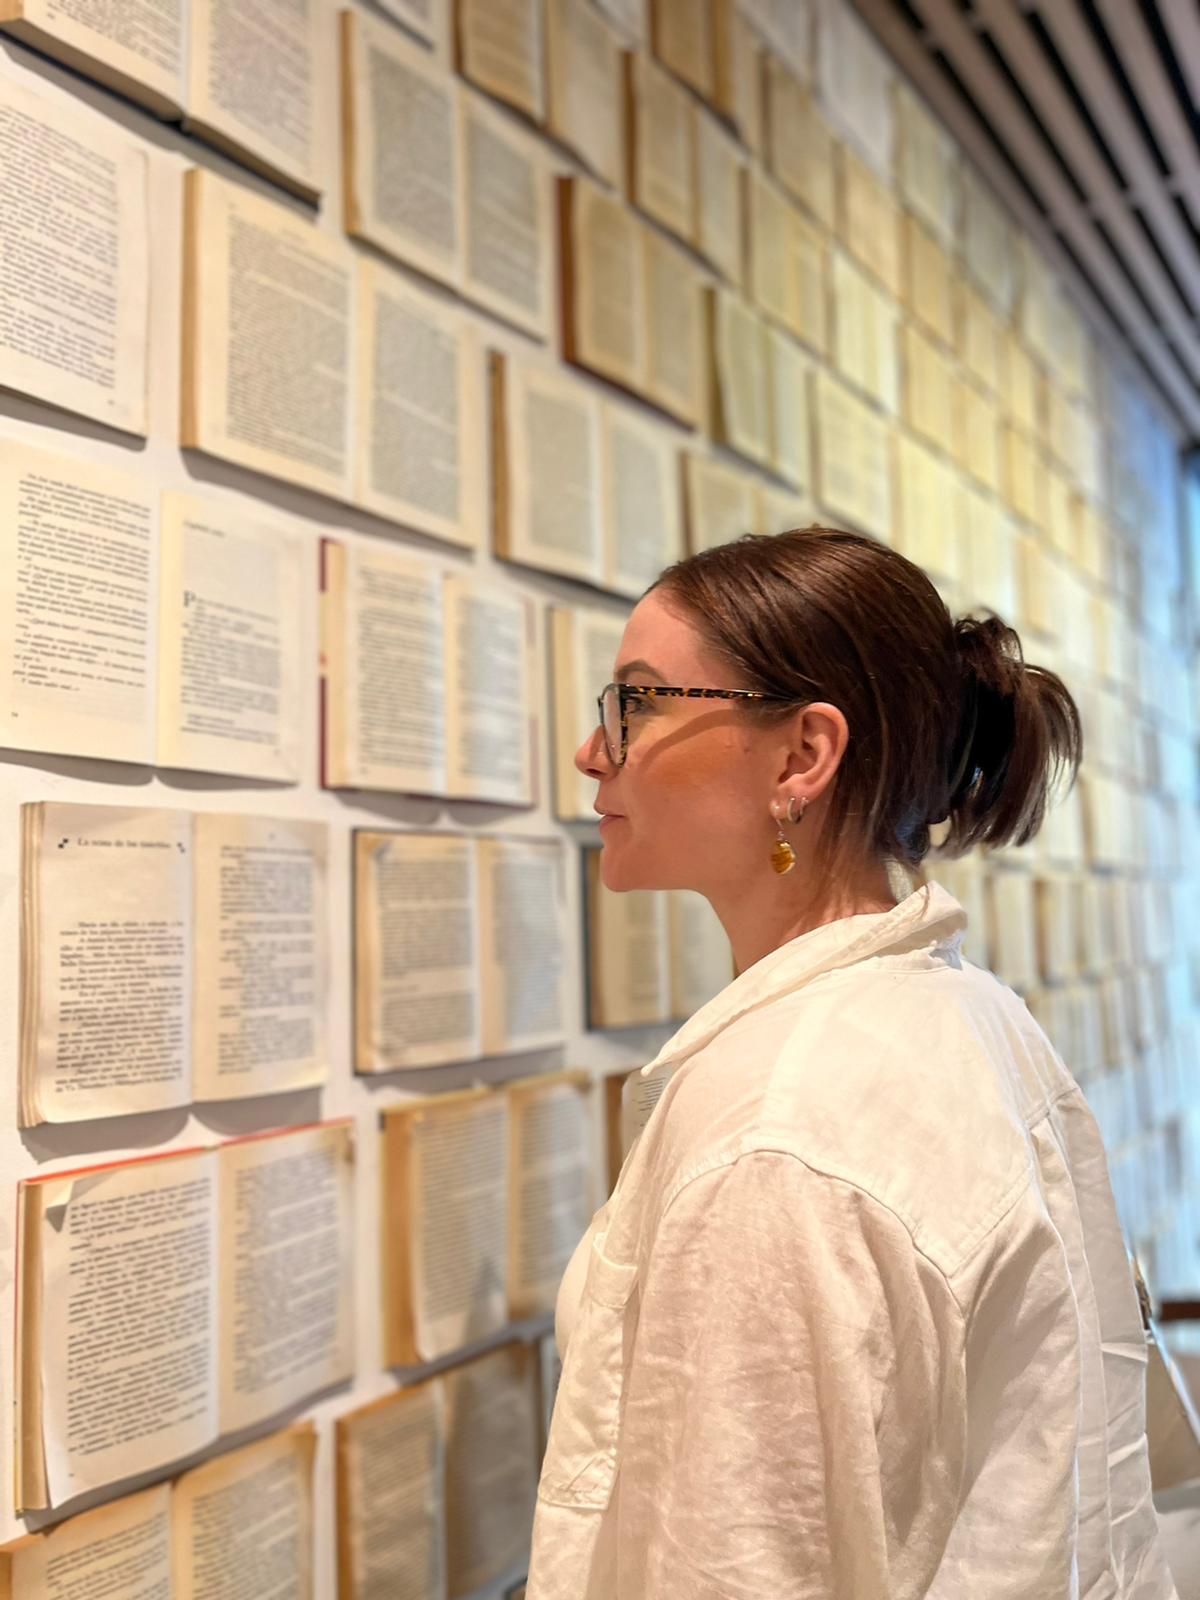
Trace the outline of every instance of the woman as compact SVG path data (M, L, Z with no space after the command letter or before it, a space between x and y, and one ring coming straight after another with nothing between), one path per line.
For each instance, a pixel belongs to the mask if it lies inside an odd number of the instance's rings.
M1077 708L1057 675L1023 662L1017 636L998 619L953 621L924 573L884 545L819 527L710 549L668 569L632 612L598 727L575 759L596 784L608 888L693 888L708 897L730 937L738 978L689 1020L644 1072L667 1080L609 1198L577 1251L560 1289L557 1332L565 1360L535 1516L528 1600L1060 1600L1173 1596L1156 1540L1144 1436L1144 1339L1097 1128L1076 1085L1019 998L960 954L965 914L936 882L895 895L898 868L919 869L934 823L949 819L948 848L1027 842L1039 827L1055 773L1076 771L1082 747Z

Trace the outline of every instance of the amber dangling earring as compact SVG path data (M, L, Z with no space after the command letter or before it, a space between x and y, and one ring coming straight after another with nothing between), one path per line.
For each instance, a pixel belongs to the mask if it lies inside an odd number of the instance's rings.
M778 837L771 850L771 865L776 874L783 875L790 871L796 863L796 855L790 843L784 835L778 816L778 802L773 802L770 809L776 821ZM800 818L793 816L794 797L789 797L786 812L787 821L793 825L802 819L807 803L806 798L801 801Z

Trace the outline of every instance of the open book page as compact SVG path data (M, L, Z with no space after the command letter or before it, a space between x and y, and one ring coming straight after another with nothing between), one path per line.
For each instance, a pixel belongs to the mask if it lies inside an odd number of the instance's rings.
M4 1600L131 1600L165 1600L170 1594L170 1485L163 1484L66 1520L44 1534L19 1541L18 1546L0 1550L0 1597Z
M156 543L156 494L147 482L99 463L49 455L7 442L0 446L0 743L7 747L148 763L154 761L154 691Z
M539 0L456 0L458 66L462 75L499 100L506 102L539 123L544 119L542 8Z
M957 295L956 265L947 251L935 236L914 217L906 215L903 222L902 236L904 244L905 298L912 313L936 338L949 346L955 343Z
M508 1279L511 1315L516 1319L553 1311L560 1281L576 1246L586 1231L593 1211L590 1142L589 1077L582 1072L520 1080L509 1085L511 1187Z
M642 388L644 396L688 426L699 426L703 415L703 310L700 274L684 252L647 226L642 231L643 258L645 278L645 372Z
M817 496L825 511L883 539L892 537L892 508L889 440L886 422L871 408L825 372L816 373Z
M696 122L698 112L694 101L679 83L647 56L627 52L624 58L628 104L630 192L635 204L676 236L689 241L693 232Z
M364 238L406 263L442 281L457 283L461 269L461 153L459 139L458 87L453 78L420 47L408 41L395 28L358 10L342 12L345 225L347 233Z
M6 266L0 277L0 372L4 386L138 435L147 433L148 266L147 157L134 141L97 116L67 108L61 96L51 101L8 81L0 89L0 239Z
M438 569L418 559L394 553L386 544L361 540L340 544L330 541L324 545L323 652L325 665L324 706L324 781L327 785L401 792L436 793L444 791L446 776L443 670L443 579Z
M489 581L455 573L444 578L445 616L445 678L449 731L446 789L450 796L523 806L533 803L532 601Z
M899 435L895 442L896 546L936 581L958 581L962 564L962 532L966 516L961 507L963 487L954 470L921 444L905 435Z
M602 417L603 501L609 587L636 600L667 565L684 555L684 544L678 456L675 436L632 410L618 405L605 405ZM594 683L596 694L611 677L611 672Z
M962 197L962 238L963 260L967 273L987 296L995 309L1006 319L1011 312L1018 285L1018 271L1015 247L1014 227L1008 214L982 179L975 177L971 166L963 164L960 174Z
M816 521L815 509L809 494L777 488L765 483L755 485L755 519L750 531L766 534L774 534L808 526Z
M713 437L749 459L764 465L770 456L770 426L767 359L766 324L744 300L728 291L712 286L706 292L710 331Z
M744 276L743 245L743 157L737 144L717 118L701 108L697 108L695 120L695 176L694 187L695 219L693 232L696 248L724 279L740 287Z
M47 1499L34 1497L35 1484L24 1481L24 1506L57 1505L81 1493L172 1462L213 1441L218 1434L215 1311L217 1235L216 1166L204 1152L166 1156L63 1175L25 1186L25 1204L37 1213L25 1236L37 1249L24 1270L37 1276L41 1302L41 1346L23 1348L23 1360L39 1368Z
M171 1600L304 1600L314 1600L313 1565L313 1466L317 1438L312 1423L301 1423L249 1446L219 1456L181 1476L175 1486L172 1511L173 1573Z
M295 212L194 167L185 176L184 350L181 443L310 489L348 500L351 487L349 439L353 258L347 247Z
M509 559L600 585L605 577L600 492L600 402L592 389L554 369L497 355L492 357L494 514L497 552Z
M828 232L835 225L834 137L811 97L783 63L769 52L766 58L766 119L770 169L791 195L805 207Z
M192 818L185 812L40 802L22 809L22 1112L24 1124L97 1118L187 1104L191 1097L190 1072Z
M316 164L314 101L319 22L323 11L317 0L256 0L253 6L235 0L189 0L187 127L231 152L237 158L312 199L319 194Z
M775 472L796 488L805 488L810 480L810 420L808 396L808 365L800 348L784 332L768 326L765 330L765 341L769 435L769 463Z
M289 1091L324 1083L328 1072L326 1018L329 969L327 946L327 830L323 824L245 815L208 813L194 817L193 1097L198 1100L220 1100Z
M958 206L958 156L954 139L930 111L919 96L902 82L897 85L896 101L898 142L896 168L900 192L911 208L939 237L947 247L953 247Z
M532 1345L512 1344L450 1370L443 1377L446 1395L446 1482L448 1566L448 1593L452 1600L472 1593L516 1563L525 1552L535 1504L538 1470L538 1435L535 1354Z
M587 852L588 1024L595 1028L613 1028L666 1022L671 1016L668 946L667 901L660 891L644 890L616 893L605 888L601 878L601 849Z
M360 832L355 833L355 1069L359 1072L387 1071L475 1058L481 1054L479 977L476 955L476 859L473 841L459 836Z
M337 1466L339 1598L345 1600L446 1600L445 1562L446 1558L443 1395L441 1381L433 1379L336 1418Z
M623 77L619 37L589 0L545 0L547 91L547 126L550 133L573 151L593 173L612 187L621 184L624 174Z
M769 316L786 327L794 328L797 312L797 286L790 271L789 234L792 206L783 192L762 173L750 167L746 173L748 269L747 288L750 300Z
M900 237L900 209L883 180L844 143L840 146L839 233L847 248L857 261L874 275L895 299L902 293Z
M955 385L952 363L933 342L927 339L910 323L903 328L902 349L905 375L904 406L906 419L914 430L940 449L952 454L955 442ZM1017 506L1022 514L1041 525L1041 506L1033 496ZM1012 470L1014 463L1010 460L1010 487L1020 493L1022 474ZM1027 449L1027 458L1031 464L1038 459L1031 446Z
M702 14L711 6L714 67L714 89L711 101L714 107L733 127L748 150L761 159L765 149L762 74L762 59L765 54L744 13L740 0L690 0L695 9ZM686 7L689 0L681 0Z
M788 239L794 287L794 316L787 326L810 347L823 355L827 352L829 341L828 330L827 251L825 234L796 211L791 215Z
M645 370L645 289L644 224L619 199L579 176L558 179L562 253L563 337L565 358L637 393L643 387Z
M512 838L479 840L479 933L484 1055L535 1049L562 1042L566 1031L566 914L565 857L561 843Z
M484 1091L428 1103L411 1113L408 1199L402 1215L403 1234L393 1238L391 1247L398 1250L403 1236L410 1240L412 1284L411 1331L417 1358L426 1362L503 1328L509 1320L506 1282L508 1166L508 1106L504 1094ZM389 1231L398 1219L389 1207Z
M413 287L408 280L377 263L363 260L358 265L359 319L357 375L356 500L378 514L460 545L476 545L483 517L482 493L484 432L482 354L473 328L456 310Z
M709 903L703 896L688 890L668 891L668 936L670 959L671 1015L684 1021L733 980L734 972L731 948L723 927Z
M119 6L99 7L71 0L0 0L0 25L26 43L124 95L140 102L162 117L172 117L180 112L183 99L184 0L133 0Z
M230 1142L217 1151L220 1180L220 1423L223 1434L252 1425L352 1376L354 1365L352 1321L355 1157L352 1124L339 1122Z
M432 46L439 55L446 53L450 23L449 12L451 0L379 0L378 9Z
M673 1067L670 1063L657 1067L648 1074L641 1069L634 1069L625 1076L622 1084L618 1122L618 1144L620 1156L617 1166L617 1177L625 1157L649 1119L672 1075Z
M714 14L714 0L650 0L651 38L654 54L670 71L707 100L714 100L716 85Z
M311 580L299 534L221 501L171 493L163 496L160 542L159 619L158 758L159 765L298 783L301 763L300 686L303 638L298 625L302 587Z
M580 744L594 732L598 723L597 699L605 685L612 681L625 620L620 614L572 607L553 607L550 614L550 642L554 721L555 814L562 820L593 820L596 782L583 776L574 765L574 755Z
M541 144L477 97L465 92L461 99L465 202L463 224L463 289L467 298L544 342L551 337L555 309L552 258L552 202L551 169Z
M689 549L694 553L728 541L752 530L755 522L754 481L749 475L715 459L688 452L683 457L685 511L687 524Z

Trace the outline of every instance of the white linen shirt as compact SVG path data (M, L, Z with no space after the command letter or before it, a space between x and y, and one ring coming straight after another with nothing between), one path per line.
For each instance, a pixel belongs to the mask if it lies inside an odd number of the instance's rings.
M561 1286L557 1326L566 1355L538 1492L527 1600L1158 1600L1176 1595L1157 1541L1145 1439L1145 1340L1098 1129L1078 1087L1019 998L959 954L966 914L942 887L928 883L887 912L850 917L815 929L763 957L693 1016L645 1069L668 1079Z

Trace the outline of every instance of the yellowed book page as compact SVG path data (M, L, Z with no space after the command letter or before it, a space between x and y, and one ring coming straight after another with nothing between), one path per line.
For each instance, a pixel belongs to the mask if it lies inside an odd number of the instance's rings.
M347 247L289 208L263 199L195 167L186 174L183 443L237 464L343 499L350 498L352 477L349 442L353 256Z
M625 164L622 72L620 38L588 0L545 0L548 131L574 152L595 175L613 187L622 182Z
M299 782L301 774L301 673L308 668L300 619L302 592L311 575L299 534L238 504L168 492L162 499L159 587L158 764L281 782Z
M604 887L600 873L601 849L587 854L588 1024L599 1029L663 1023L671 1019L671 1008L666 897L660 891L642 890L617 893Z
M1002 491L1003 472L998 419L996 411L990 400L968 383L959 380L955 387L955 402L958 456L961 463L972 476L995 494Z
M671 1010L673 1018L686 1019L732 982L734 974L732 951L723 926L707 900L692 891L674 890L667 893Z
M713 0L650 0L651 38L654 54L670 71L706 99L713 101L716 89Z
M217 1151L220 1190L219 1323L219 1413L222 1434L252 1426L352 1376L354 1371L353 1318L355 1158L352 1124L337 1122L229 1142Z
M790 270L788 242L790 205L783 193L756 169L747 169L749 271L748 278L749 298L765 313L788 327L794 327L797 319L798 287Z
M236 0L189 0L188 84L186 125L251 165L313 199L319 194L316 142L317 61L320 51L320 22L326 13L318 0L258 0L251 6Z
M462 133L465 194L463 292L479 306L545 342L552 337L556 306L553 277L551 168L542 144L472 94L462 95Z
M406 40L395 28L356 9L342 14L345 231L365 239L402 261L439 280L457 285L462 273L462 164L458 102L460 91L455 79L420 47Z
M891 301L850 259L838 252L833 257L832 280L834 315L834 363L843 375L890 410L897 410L899 402L899 362L897 348L898 316Z
M413 1113L411 1156L411 1244L414 1339L419 1360L433 1360L477 1339L500 1331L508 1322L507 1285L508 1105L504 1094L493 1090L440 1105L429 1103Z
M0 23L18 38L82 73L149 107L159 116L170 117L180 112L183 100L184 0L131 0L126 4L101 8L85 0L5 0L0 6Z
M327 877L328 837L323 823L208 812L195 817L193 1049L193 1097L198 1100L225 1100L292 1091L322 1084L328 1076L327 1010L329 985Z
M542 9L539 0L456 0L457 65L464 76L487 92L541 123L545 114L545 88L543 80L543 34Z
M98 463L46 454L7 442L0 446L0 627L0 741L5 747L146 763L154 761L154 667L157 497L148 482Z
M444 582L446 629L445 679L448 711L447 793L456 798L478 799L516 806L532 805L534 797L534 746L537 724L533 696L534 602L490 580L449 573Z
M491 1582L521 1559L527 1548L536 1495L539 1453L535 1351L531 1345L511 1344L446 1372L446 1481L448 1568L448 1595L456 1600Z
M336 1424L338 1490L339 1600L446 1600L446 1552L444 1479L445 1435L442 1383L435 1378L338 1417Z
M476 858L472 841L459 835L356 831L355 836L355 943L356 1071L373 1072L434 1065L478 1057L481 1052L479 977L476 944L477 909Z
M698 426L703 419L703 312L701 275L686 254L648 227L643 234L645 275L646 347L645 397L688 426Z
M216 1168L211 1155L201 1152L143 1160L54 1178L42 1192L43 1220L38 1236L46 1343L36 1358L42 1374L44 1444L50 1505L167 1465L214 1441L217 1435L216 1308L217 1213Z
M504 554L509 559L601 585L605 576L600 473L600 403L594 389L554 368L508 359L503 366L505 436L503 443L508 494L502 513L505 525Z
M782 331L768 327L765 332L769 453L767 458L773 470L795 488L803 489L811 482L810 449L809 369L802 350Z
M379 0L379 10L431 45L440 54L448 48L450 23L449 11L451 0Z
M967 272L985 293L1003 319L1007 319L1012 311L1018 281L1013 226L1006 211L988 187L965 166L962 171L962 215L961 230L963 259Z
M603 498L609 587L633 599L639 598L666 566L685 555L676 437L625 406L604 405L602 419ZM607 676L595 684L595 693L609 680Z
M897 128L899 136L896 153L896 170L901 196L948 250L955 247L958 163L955 140L936 119L919 96L901 82L896 91Z
M739 297L716 287L707 290L713 383L712 427L715 439L758 464L766 464L770 454L770 433L766 325L748 304Z
M905 416L910 426L927 441L948 452L955 449L954 383L952 365L939 349L910 324L905 324L902 334L902 355L905 373Z
M68 108L61 96L51 100L7 80L0 89L0 240L6 265L0 277L0 379L5 387L138 435L147 433L148 261L147 163L144 151L102 117Z
M1045 525L1047 505L1047 471L1034 444L1023 434L1011 428L1005 428L1007 496L1012 507L1021 518L1040 530Z
M164 1600L170 1593L170 1485L164 1484L65 1520L44 1535L19 1542L12 1550L0 1550L0 1600L102 1600L106 1595L123 1600ZM4 1586L7 1563L9 1587Z
M329 679L328 694L341 720L345 786L396 792L441 793L446 787L445 700L442 665L444 631L441 571L425 561L395 553L381 542L360 540L345 545L342 608L347 641L343 656L342 683Z
M1001 869L989 873L990 946L997 976L1020 993L1038 985L1037 944L1035 921L1034 880L1028 873Z
M186 812L40 802L23 808L22 1053L22 1122L75 1121L178 1106L191 1100L190 1046L192 818Z
M898 434L895 441L896 459L896 499L897 547L939 583L959 580L963 564L963 512L961 508L962 488L956 474L938 457L906 434Z
M593 1210L591 1159L589 1079L584 1074L554 1075L544 1081L524 1080L509 1087L511 1173L508 1277L511 1315L516 1319L553 1311L558 1288L573 1251L586 1232Z
M777 180L828 230L832 230L835 218L834 137L808 93L781 61L768 53L766 75L767 130L770 168Z
M1032 357L1015 333L1009 329L1004 336L1003 373L1003 392L1009 418L1017 426L1032 434L1039 430L1038 384L1038 369Z
M858 262L876 277L894 298L902 293L900 230L900 209L880 177L845 145L839 148L840 164L840 235L846 246Z
M741 287L744 280L743 157L738 146L715 116L697 107L695 121L695 177L693 187L695 210L693 237L697 249L721 276L733 285Z
M378 514L462 546L477 544L483 517L483 462L484 405L482 352L474 329L460 313L412 286L407 279L376 262L364 260L358 264L358 339L355 485L357 502Z
M1000 393L1004 347L1004 332L1003 325L985 298L964 284L961 289L959 323L959 354L967 370L994 395Z
M826 236L796 211L791 217L788 233L795 298L795 315L790 325L794 333L819 354L825 355L829 349L828 281L829 275Z
M483 1002L483 1054L489 1055L531 1050L562 1043L566 1032L566 858L560 842L510 838L478 840L480 973Z
M954 267L950 256L936 237L913 216L905 216L903 224L905 255L905 294L909 308L926 329L947 346L953 346L955 328L954 305Z
M562 820L594 820L595 782L583 776L574 765L574 754L582 742L592 734L598 723L597 699L605 685L612 680L625 621L621 614L555 606L550 615L551 670L554 712L555 814Z
M816 383L817 496L825 511L889 542L893 536L891 512L891 458L888 427L884 419L825 372L817 372Z
M564 355L567 359L637 393L643 387L646 372L645 225L617 199L584 178L559 179L563 260Z
M683 459L683 478L689 551L693 553L730 541L752 530L755 521L754 482L749 475L720 461L688 452Z
M630 159L631 197L636 205L672 233L685 240L691 238L694 207L693 188L697 109L694 101L677 81L645 55L630 53L625 56L632 136Z
M734 128L745 147L760 159L764 159L766 147L763 98L763 50L738 0L707 0L711 4L715 77L713 103L716 109Z
M238 1450L224 1454L183 1475L175 1484L172 1521L173 1577L171 1600L289 1600L315 1600L313 1569L313 1468L317 1437L312 1423L304 1422Z

